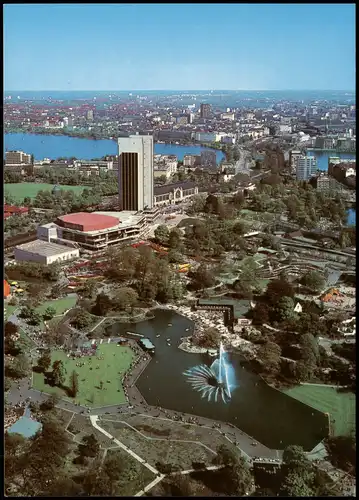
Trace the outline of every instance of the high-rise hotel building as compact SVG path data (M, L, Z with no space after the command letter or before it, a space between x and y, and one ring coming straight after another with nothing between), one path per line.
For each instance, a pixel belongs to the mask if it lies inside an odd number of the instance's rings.
M119 156L118 174L119 184L119 197L122 210L127 211L141 211L153 208L154 201L153 162L154 151L153 142L153 136L145 135L131 135L131 136L118 138Z

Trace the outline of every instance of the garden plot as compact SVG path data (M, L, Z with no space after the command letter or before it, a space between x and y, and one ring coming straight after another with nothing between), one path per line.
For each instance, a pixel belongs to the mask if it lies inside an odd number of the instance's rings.
M203 444L215 452L218 447L223 444L230 445L230 443L215 429L184 423L172 421L165 419L154 418L140 415L135 415L128 414L124 415L117 415L102 417L100 421L115 420L126 422L144 435L151 438L176 440L193 441Z
M129 428L123 423L102 420L100 425L105 430L111 434L134 452L153 466L158 462L169 463L173 465L179 465L185 469L192 468L192 462L203 462L211 464L214 454L199 444L184 442L172 441L168 438L163 439L149 439L141 435L137 432Z
M94 434L96 438L99 442L102 448L108 448L115 445L112 440L107 437L102 433L92 426L90 419L87 417L75 414L69 425L67 429L69 433L70 432L74 435L77 442L81 442L84 436Z

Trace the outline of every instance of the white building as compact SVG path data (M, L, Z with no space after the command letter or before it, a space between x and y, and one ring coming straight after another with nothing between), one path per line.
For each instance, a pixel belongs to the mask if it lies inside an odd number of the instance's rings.
M222 120L227 120L234 121L235 117L234 113L222 113L220 116Z
M316 157L310 156L300 156L297 161L296 176L297 180L302 180L306 181L316 174L317 170L317 161Z
M123 210L132 211L142 211L146 208L153 208L154 200L153 186L154 170L153 158L154 154L153 136L147 135L134 135L127 137L121 137L118 139L119 155L119 191L120 203Z
M79 248L73 248L42 240L35 240L15 247L14 251L15 261L26 262L35 262L47 265L57 262L63 262L75 259L79 257Z

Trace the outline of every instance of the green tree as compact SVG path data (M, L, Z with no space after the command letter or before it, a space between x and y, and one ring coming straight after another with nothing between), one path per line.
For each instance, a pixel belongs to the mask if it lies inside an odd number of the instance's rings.
M262 366L267 373L273 374L279 371L280 367L281 348L274 342L269 341L259 347L258 354L259 358L262 362Z
M286 297L284 296L279 299L278 303L275 308L275 312L277 316L279 321L290 321L296 318L296 312L294 311L294 307L295 307L293 299L290 297Z
M24 354L20 354L14 358L7 366L5 363L5 375L14 378L18 379L26 377L29 373L30 369L30 363L27 357Z
M301 283L305 286L316 292L318 292L324 289L325 285L325 279L322 274L317 271L313 270L311 270L304 274L301 279Z
M160 225L155 229L154 234L155 237L157 242L161 244L165 245L168 243L169 235L169 231L167 226L163 224L161 225Z
M46 372L49 368L51 365L51 352L48 350L44 351L43 352L38 360L37 365L43 372Z
M180 229L174 228L169 233L168 242L169 248L170 248L179 252L183 252L184 250L184 246L182 242L182 233Z
M225 445L221 445L217 451L217 456L215 461L225 467L220 471L220 476L221 484L224 484L225 493L229 495L234 495L243 496L249 493L253 480L250 470L244 458L239 454L230 449Z
M197 268L198 269L191 274L191 283L193 287L197 290L203 290L212 287L215 283L215 279L212 273L208 269L206 265L202 264Z
M48 320L52 319L56 314L56 309L54 307L50 306L48 306L44 312L43 317L43 319L47 321Z
M70 387L71 395L74 399L77 396L79 388L79 380L78 373L74 370L73 370L70 377Z
M60 360L58 360L53 362L52 369L53 367L52 376L53 382L55 386L61 386L64 384L66 376L66 371L63 362Z
M79 454L82 456L90 457L94 457L98 456L100 449L100 445L94 434L90 434L83 437L82 442L78 447Z
M116 295L113 301L113 307L121 311L133 310L133 309L136 304L138 299L138 295L136 291L132 288L128 287L124 287L117 290Z
M71 320L71 325L76 328L80 330L86 329L87 328L92 324L92 319L91 314L89 314L86 310L80 309L76 312L76 314Z

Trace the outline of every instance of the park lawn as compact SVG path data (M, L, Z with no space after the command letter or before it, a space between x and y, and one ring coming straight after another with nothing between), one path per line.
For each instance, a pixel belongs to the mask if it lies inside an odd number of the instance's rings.
M67 296L62 298L53 300L47 301L43 303L35 309L40 313L43 314L47 308L51 306L52 307L57 310L56 311L56 315L61 315L66 311L73 308L76 304L77 300L77 296Z
M10 317L14 312L17 309L19 309L19 306L10 305L6 303L5 303L4 307L5 317L6 319Z
M65 386L69 384L70 377L73 370L77 372L79 376L79 392L75 399L69 398L63 389L46 384L44 374L33 372L33 388L46 393L54 393L67 400L78 403L83 406L98 407L122 404L126 402L126 399L121 381L123 375L128 369L134 357L133 352L130 347L124 346L118 346L114 343L109 344L100 344L98 347L98 354L103 356L104 360L97 360L97 356L85 356L81 358L73 359L68 358L64 352L59 350L52 352L52 363L57 360L63 361L66 372ZM85 362L85 366L75 366L80 362ZM104 384L103 389L100 389L100 381ZM100 369L95 369L98 364Z
M32 199L36 197L37 193L41 190L46 191L50 191L54 188L54 184L44 183L28 183L9 183L4 185L4 191L12 196L17 200L22 202L25 197L28 197ZM59 187L64 190L73 191L77 194L80 194L86 188L83 186L77 186L63 185Z
M338 392L335 387L330 387L311 385L301 385L282 391L286 394L324 413L329 413L334 436L349 435L355 430L356 414L356 402L355 395L350 392Z

